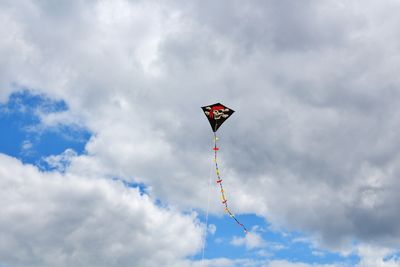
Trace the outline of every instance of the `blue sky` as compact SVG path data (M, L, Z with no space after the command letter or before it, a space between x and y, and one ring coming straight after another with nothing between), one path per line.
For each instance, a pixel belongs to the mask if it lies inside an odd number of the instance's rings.
M266 267L399 267L400 235L399 214L400 137L400 83L398 72L400 63L398 30L400 5L396 0L370 1L296 1L276 0L254 1L138 1L120 0L70 1L14 1L0 1L0 206L0 266L65 267L75 266L118 267L138 266L219 267L227 266ZM230 208L251 232L247 235L224 213L219 190L215 183L208 189L209 174L212 156L212 133L201 107L218 101L236 111L219 130L219 164ZM201 261L207 209L209 216L204 261Z
M42 129L40 119L39 113L54 113L66 111L68 108L65 102L53 100L43 95L36 95L31 93L27 90L22 89L11 95L6 103L0 105L1 117L0 123L2 130L1 152L20 159L23 163L30 163L42 167L41 160L47 156L60 154L67 149L72 149L80 154L84 152L84 148L86 143L90 137L90 133L85 129L81 129L67 125L59 127L49 128Z

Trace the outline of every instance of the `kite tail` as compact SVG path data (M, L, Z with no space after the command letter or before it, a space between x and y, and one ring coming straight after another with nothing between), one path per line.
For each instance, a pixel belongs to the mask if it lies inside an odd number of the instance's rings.
M214 158L216 173L217 178L216 182L219 184L221 193L221 199L222 203L225 207L225 210L231 218L233 218L239 226L243 228L243 229L246 234L248 233L247 229L235 216L231 211L228 206L228 203L225 194L223 186L223 182L220 176L220 173L218 165L217 156L219 149L217 146L217 142L218 138L216 135L216 132L214 132L214 149L213 147L214 153Z

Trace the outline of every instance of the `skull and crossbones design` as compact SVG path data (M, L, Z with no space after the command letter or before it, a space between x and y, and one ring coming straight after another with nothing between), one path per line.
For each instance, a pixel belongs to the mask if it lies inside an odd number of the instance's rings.
M210 118L215 120L219 120L222 116L222 118L226 118L230 116L225 112L229 112L229 109L224 107L225 106L214 106L212 107L206 107L206 111L204 113Z

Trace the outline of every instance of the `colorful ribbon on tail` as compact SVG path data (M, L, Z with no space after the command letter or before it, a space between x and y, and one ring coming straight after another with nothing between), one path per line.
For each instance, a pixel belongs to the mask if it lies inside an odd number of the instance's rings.
M220 103L216 103L211 105L201 107L209 122L212 130L214 133L214 159L217 178L217 183L219 184L221 192L221 199L222 203L225 207L225 211L229 214L229 216L235 220L238 225L242 227L245 233L249 232L243 224L239 222L232 212L230 210L228 206L228 202L226 198L221 177L220 176L220 172L218 166L217 157L217 153L220 149L217 147L217 143L218 137L217 139L216 133L219 128L235 111L225 106Z
M216 135L216 132L214 132L214 149L213 147L214 153L214 158L216 173L217 178L216 183L219 184L220 188L221 196L221 201L222 203L225 207L225 211L228 213L230 217L234 219L238 225L242 227L245 233L247 234L248 232L246 228L235 216L231 211L228 206L228 203L223 186L223 181L221 178L219 169L218 164L217 157L219 149L217 146L217 142L218 138Z

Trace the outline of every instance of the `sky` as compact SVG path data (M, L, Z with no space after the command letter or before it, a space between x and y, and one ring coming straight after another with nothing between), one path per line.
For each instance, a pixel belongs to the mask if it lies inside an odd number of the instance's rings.
M1 0L0 6L0 206L0 267L48 267L93 266L254 267L400 267L400 181L400 139L400 79L398 73L400 66L400 2L395 0L327 0L177 1L78 0L74 1L21 1ZM213 182L213 134L200 107L219 102L237 111L219 129L219 165L230 207L237 217L250 231L246 235L224 211L220 199L218 185Z

